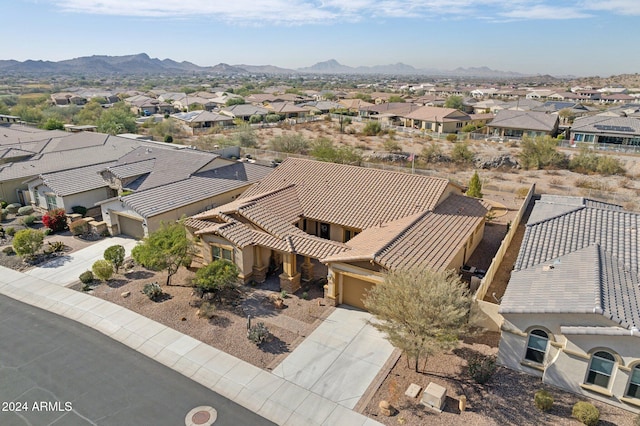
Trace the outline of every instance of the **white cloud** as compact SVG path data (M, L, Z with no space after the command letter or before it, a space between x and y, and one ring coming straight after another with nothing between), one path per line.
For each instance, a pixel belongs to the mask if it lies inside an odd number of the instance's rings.
M402 18L435 19L452 19L471 18L496 21L582 19L604 11L623 14L640 14L640 0L566 0L560 5L554 0L338 0L129 0L49 0L65 11L79 13L158 18L173 18L208 17L221 21L242 24L270 25L274 24L294 25L365 21L369 19Z

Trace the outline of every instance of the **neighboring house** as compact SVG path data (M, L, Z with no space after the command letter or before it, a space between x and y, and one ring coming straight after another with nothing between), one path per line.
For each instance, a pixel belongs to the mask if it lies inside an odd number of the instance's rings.
M271 112L269 110L263 107L249 104L239 104L223 108L220 113L228 116L233 118L237 118L241 119L245 121L249 121L250 117L254 115L259 115L263 117Z
M393 269L416 267L459 270L469 258L482 238L487 208L483 201L464 196L461 188L445 179L302 159L288 158L268 176L233 202L190 217L185 223L192 234L198 239L204 265L220 257L234 262L240 270L240 277L246 282L263 282L268 275L278 275L281 289L292 293L301 287L299 282L313 279L314 262L320 261L328 266L328 283L325 287L325 296L331 304L349 304L363 309L364 291L383 281L384 272Z
M603 115L595 115L597 116L583 117L575 120L570 130L570 138L572 142L584 142L596 144L604 143L609 144L627 145L640 146L640 119L629 117L615 117Z
M532 137L548 135L554 137L558 134L559 119L558 115L532 111L506 110L499 110L494 118L487 126L487 133L495 136L519 138L526 136Z
M356 99L340 99L339 102L342 106L344 108L352 112L357 113L361 108L369 106L373 106L374 104L369 102L363 101L365 100L354 98Z
M425 106L417 109L410 113L404 115L404 126L427 131L445 133L456 133L471 122L471 118L468 114L452 108L444 108Z
M173 176L175 180L163 179L165 182L147 189L138 190L130 194L108 199L99 203L102 213L102 217L112 235L123 234L138 238L142 238L158 229L162 223L172 222L184 216L193 215L197 213L234 200L251 185L259 181L272 172L273 168L255 164L219 159L215 159L216 168L198 172L186 177L176 169L187 167L182 161L172 172L170 165L162 166L158 172L167 175Z
M498 362L506 367L540 377L543 383L637 412L640 408L640 241L639 236L640 214L626 211L622 207L583 198L544 195L536 203L529 218L518 257L499 310L504 319L498 357Z
M633 102L637 99L627 94L621 93L613 93L615 94L602 95L600 99L600 103L606 104L617 103L624 104Z
M63 106L76 105L80 106L86 104L87 100L86 98L79 96L74 93L65 92L61 93L57 93L51 94L51 100L54 105L59 106Z
M375 105L362 107L359 112L359 115L364 118L380 121L381 123L395 125L399 126L404 124L403 117L412 112L418 110L421 106L413 103L391 102L387 102Z
M318 101L312 101L299 104L299 106L307 110L307 115L313 115L326 114L333 110L342 108L342 105L336 102L323 100Z
M174 108L171 104L161 100L142 95L137 95L132 97L127 98L124 100L125 104L129 106L132 112L136 114L148 116L154 114L169 114L174 112Z
M307 114L307 109L301 106L299 106L289 101L279 102L267 103L263 106L269 110L269 114L277 114L285 118L294 118L303 117Z
M0 162L0 197L8 202L30 203L26 181L42 174L49 173L117 160L125 154L141 146L155 147L154 142L142 141L136 141L115 136L93 132L81 132L75 133L60 131L46 131L27 126L11 124L0 126L0 156L11 157L10 161Z
M56 172L42 174L27 181L32 205L41 212L63 207L67 213L72 213L72 207L79 206L87 208L89 217L100 213L99 207L95 213L91 211L96 203L115 196L115 191L108 186L99 173L103 168L116 163L112 162L94 165Z
M191 130L192 134L197 134L195 133L206 131L216 126L220 127L233 126L233 118L229 117L229 116L208 111L200 110L174 114L171 116L187 125Z

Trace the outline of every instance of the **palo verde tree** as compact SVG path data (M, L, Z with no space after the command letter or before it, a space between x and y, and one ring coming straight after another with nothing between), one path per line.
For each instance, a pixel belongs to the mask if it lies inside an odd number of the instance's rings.
M367 292L364 302L365 307L380 321L373 324L377 329L386 334L387 338L394 346L399 348L415 361L415 371L417 372L420 358L427 358L437 352L448 350L458 345L458 335L466 330L471 298L466 285L462 283L454 271L436 271L425 268L413 268L403 270L391 271L386 274L383 284L377 285Z
M474 173L470 180L468 189L466 195L470 197L481 198L483 197L482 191L482 185L477 171L474 171Z
M166 285L170 285L171 278L178 270L181 265L187 266L190 263L193 246L191 241L188 237L185 228L181 222L168 223L162 223L159 229L144 239L142 243L133 248L132 253L133 259L140 264L149 269L157 271L166 270L167 274Z

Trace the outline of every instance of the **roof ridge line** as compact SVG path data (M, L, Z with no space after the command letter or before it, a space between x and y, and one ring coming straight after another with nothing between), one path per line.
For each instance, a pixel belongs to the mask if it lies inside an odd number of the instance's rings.
M373 259L376 259L383 252L396 242L402 237L413 227L428 214L432 213L434 212L430 210L426 210L408 224L389 241L373 254Z
M533 223L528 223L527 222L526 227L531 227L539 225L543 223L549 222L553 220L555 220L561 217L578 212L578 211L583 210L587 208L587 206L583 205L580 206L576 206L576 208L544 219L538 221ZM607 210L605 209L600 209L603 210Z

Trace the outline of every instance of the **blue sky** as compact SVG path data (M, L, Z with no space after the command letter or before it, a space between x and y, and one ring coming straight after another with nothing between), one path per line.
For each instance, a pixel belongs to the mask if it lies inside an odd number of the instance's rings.
M0 28L0 59L28 59L59 60L92 55L124 55L144 52L152 57L186 60L202 66L221 63L261 65L268 64L289 68L305 67L331 58L350 66L388 64L402 62L418 68L453 69L459 67L487 66L498 70L537 74L590 76L640 72L640 57L637 45L640 34L640 0L178 0L12 0L3 3L3 22Z

